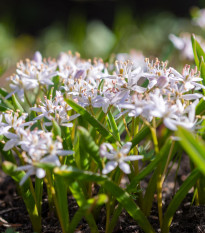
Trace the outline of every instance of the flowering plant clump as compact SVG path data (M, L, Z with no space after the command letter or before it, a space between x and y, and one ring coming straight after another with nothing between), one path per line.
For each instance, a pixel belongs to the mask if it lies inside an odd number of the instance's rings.
M169 66L167 62L153 61L147 59L139 64L134 60L120 60L113 63L104 63L101 59L87 60L81 59L79 54L61 53L57 60L53 59L43 59L40 53L36 52L32 60L21 61L17 65L16 73L10 77L10 93L0 88L0 151L4 159L3 170L13 178L19 185L19 189L28 211L35 232L41 232L41 210L43 183L47 184L47 192L50 207L50 211L55 207L63 232L74 232L81 218L85 217L92 232L98 232L96 216L102 208L106 208L106 218L105 229L106 233L112 232L123 209L138 223L145 232L155 232L148 219L156 191L160 226L163 233L168 232L174 214L189 190L194 186L196 191L195 199L197 203L205 203L205 196L201 173L205 174L204 143L200 138L204 138L204 115L205 103L204 98L205 88L204 84L205 76L204 53L199 44L193 36L192 44L197 67L193 68L186 64L181 73ZM180 158L185 149L193 163L193 170L177 192L164 213L162 209L162 192L163 184L172 164L177 160L180 166ZM72 194L80 208L71 220L69 217L67 194ZM152 174L146 190L141 190L140 183L148 174ZM96 191L94 184L100 186Z

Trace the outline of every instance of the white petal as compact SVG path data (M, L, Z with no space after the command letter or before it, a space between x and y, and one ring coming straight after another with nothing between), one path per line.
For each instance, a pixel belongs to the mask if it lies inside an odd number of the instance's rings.
M121 162L120 164L119 162L119 166L122 171L127 174L130 174L131 172L130 167L127 163Z
M28 170L33 167L30 165L25 165L23 166L17 167L15 170L17 171Z
M59 155L70 155L74 154L74 151L68 150L58 150L57 153Z
M203 96L204 95L197 93L193 93L195 94L188 94L182 95L182 98L186 100L190 100L202 98Z
M73 123L62 123L61 126L64 126L69 128L73 127Z
M116 161L112 161L108 162L102 172L103 174L107 174L116 168L118 164Z
M124 154L128 154L132 145L132 143L130 142L128 142L124 144L120 151L120 152Z
M177 130L176 124L173 123L176 123L172 120L168 118L165 118L163 122L165 126L169 129L174 131Z
M14 147L18 142L18 140L12 139L8 141L7 141L3 149L5 151L7 151Z
M36 172L36 176L40 179L44 178L46 173L44 169L40 168L37 168Z
M34 168L33 167L29 170L28 171L22 179L19 184L20 186L24 184L24 183L29 177L29 176L34 174L35 172Z
M55 155L51 155L47 156L40 160L40 162L47 163L52 163L58 166L60 166L61 165L59 160L57 156Z
M125 156L127 157L123 158L123 161L133 161L143 159L143 156L139 155L131 155L129 156Z

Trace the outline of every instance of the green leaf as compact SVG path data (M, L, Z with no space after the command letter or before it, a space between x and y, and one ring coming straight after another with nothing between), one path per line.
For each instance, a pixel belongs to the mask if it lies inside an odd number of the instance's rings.
M4 89L0 88L0 106L3 108L15 110L13 106L12 102L10 98L9 99L5 99L5 98L8 94Z
M198 138L196 139L192 133L187 130L183 128L179 127L178 131L177 132L177 136L179 136L181 140L180 139L180 143L190 158L204 175L205 175L205 143L201 140Z
M141 180L153 171L161 161L162 160L164 155L167 154L168 154L171 144L172 140L170 139L168 139L165 144L160 151L160 152L156 158L141 171L138 175L134 177L130 183L127 188L127 191L130 192L134 190L135 191L138 184L140 180Z
M69 178L69 188L72 193L73 197L77 200L76 201L80 208L84 208L83 207L86 203L86 198L84 193L85 193L83 189L83 183L81 186L79 185L80 181L78 183L77 181L71 182ZM85 218L89 225L91 229L91 232L98 232L98 229L94 218L92 214L93 213L87 212L87 215L86 213ZM61 174L58 175L62 176ZM67 181L66 183L68 183ZM62 177L61 178L62 180Z
M57 136L61 137L61 129L57 122L53 119L52 122L52 127L53 125L52 132L55 140L57 137Z
M58 90L60 79L60 78L58 75L54 77L53 78L52 80L54 84L54 89L52 91L52 97L53 99L56 95L56 91Z
M132 141L132 145L131 149L135 147L140 142L150 133L150 128L148 126L144 126L137 134L133 139Z
M119 141L120 141L120 137L117 125L113 116L110 110L108 113L108 117L111 127L113 133L117 139Z
M99 194L93 198L88 199L77 211L72 219L72 220L69 226L69 231L67 232L71 233L75 231L75 229L82 218L88 214L95 208L104 204L108 202L108 198L107 195L103 194Z
M92 137L91 137L89 133L86 129L82 127L78 127L78 128L80 135L80 141L85 151L90 154L90 155L94 160L96 162L100 169L102 169L102 165L99 153L99 148L96 144Z
M192 45L194 56L195 62L199 70L200 68L200 62L202 56L205 61L205 54L203 50L200 45L196 39L194 34L192 34L191 41L192 41Z
M203 80L202 81L203 86L205 83L205 66L204 59L202 56L200 60L201 61L200 64L200 73Z
M133 219L135 219L145 232L150 233L154 232L154 231L148 220L140 209L129 195L129 194L122 189L116 184L112 182L109 178L103 175L99 175L91 172L83 171L76 169L72 167L63 168L63 170L60 170L60 168L55 168L54 173L61 175L63 177L69 180L66 182L71 182L71 178L73 180L86 181L95 182L101 185L105 190L116 198L119 203L123 206Z
M19 186L20 191L25 204L31 220L34 230L34 231L39 232L41 231L41 216L39 215L37 206L35 202L35 199L30 189L30 184L32 184L30 178L25 181L25 183L21 186ZM16 171L17 166L12 163L7 161L4 161L2 167L4 172L8 175L12 177L12 179L19 183L23 177L24 177L25 173L24 171Z
M110 132L96 119L85 109L81 106L79 105L74 101L70 99L66 98L65 97L65 101L78 113L88 121L99 133L109 141L112 142L116 142L117 140L117 138Z
M68 232L69 226L69 220L68 205L67 190L67 186L64 181L60 176L56 174L55 176L54 183L56 194L56 199L58 203L57 206L58 206L58 210L59 218L63 232L66 233Z
M162 227L162 232L165 233L169 233L169 229L174 215L179 206L187 194L190 189L195 185L200 176L200 173L198 169L194 169L189 176L183 183L180 188L177 192L172 200L169 205L164 215L164 217Z
M23 108L15 96L15 94L13 94L12 97L12 102L15 109L15 110L19 110L21 114L22 113L24 112L24 110Z
M102 93L100 92L102 91L105 80L103 79L102 79L98 87L98 93Z
M205 100L204 102L203 97L199 102L197 106L196 107L196 115L204 115L205 113Z

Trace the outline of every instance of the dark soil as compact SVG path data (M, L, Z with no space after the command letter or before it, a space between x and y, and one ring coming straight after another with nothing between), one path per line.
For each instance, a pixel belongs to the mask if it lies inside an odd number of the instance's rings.
M24 204L21 198L17 194L15 183L11 178L7 177L4 173L0 171L0 232L5 232L7 228L12 228L16 230L16 232L29 233L33 232L31 224ZM205 233L205 206L195 206L191 204L193 194L193 190L191 190L174 216L170 230L171 233ZM46 192L43 194L42 217L42 233L58 233L62 232L58 220L55 216L50 214ZM143 232L134 220L124 211L123 211L120 217L117 225L114 231L116 233L141 233ZM166 180L163 190L164 207L165 209L172 198L174 186L173 180L177 166L173 166L172 171ZM182 183L189 173L189 165L188 160L184 157L177 176L176 189ZM156 232L160 232L158 217L156 200L155 200L149 220ZM72 218L78 208L76 201L70 196L68 196L69 202L69 208L70 218ZM89 233L90 231L89 226L83 218L75 232L78 233ZM102 210L98 224L99 232L105 232L105 211ZM146 181L142 185L142 189L146 187Z

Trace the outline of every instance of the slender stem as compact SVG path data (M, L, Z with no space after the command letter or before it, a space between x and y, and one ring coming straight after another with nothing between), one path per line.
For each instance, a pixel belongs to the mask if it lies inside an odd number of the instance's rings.
M159 217L160 227L162 227L163 216L162 209L162 185L161 180L162 176L161 171L161 165L160 163L158 170L159 168L157 179L157 191L158 207L158 211ZM156 123L154 119L153 121L153 126L150 127L152 138L153 139L154 147L156 155L156 157L159 153L158 141L157 137L156 128Z
M32 105L29 99L26 91L24 89L24 95L26 100L30 107L32 107Z
M156 155L160 154L159 153L158 140L157 139L156 128L152 127L150 127L151 132L154 145L154 147Z
M160 163L159 170L157 180L157 191L158 207L158 212L159 216L160 228L162 228L163 215L162 212L162 189L161 176L162 178L161 173L161 165Z
M176 141L173 141L169 152L168 157L166 161L165 167L162 175L161 182L163 186L164 178L165 180L165 175L167 171L168 167L170 161L174 146L175 142Z
M103 117L100 122L103 124L105 119L106 119L108 112L111 110L112 106L113 105L110 105L106 113ZM101 144L102 139L101 141L102 137L102 136L100 133L98 140L96 141L98 145Z
M40 179L36 177L35 182L35 193L37 202L37 206L39 214L40 216L41 214L41 205L42 201L43 185L43 179Z
M111 207L109 201L106 205L106 228L105 232L107 233L109 228L110 222L110 211ZM110 199L110 196L109 197Z
M125 127L125 129L131 141L131 135L127 126L127 124L124 116L122 116L124 125Z
M94 113L92 105L90 103L89 107L90 111L93 116L95 116L95 113Z
M48 184L53 200L54 201L57 212L59 219L62 229L63 233L67 233L63 220L63 218L59 204L59 202L58 202L54 186L53 185L52 175L51 171L47 171L47 180Z

